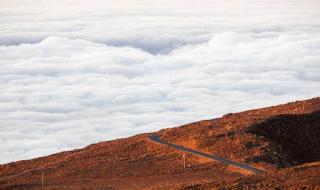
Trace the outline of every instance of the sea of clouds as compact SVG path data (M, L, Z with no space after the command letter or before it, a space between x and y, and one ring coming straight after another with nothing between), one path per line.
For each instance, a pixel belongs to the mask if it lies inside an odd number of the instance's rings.
M175 126L203 119L210 119L227 113L319 96L320 90L320 2L316 0L251 1L185 0L123 0L111 1L57 0L53 1L31 0L0 0L0 163L32 158L81 147L96 142L113 139Z

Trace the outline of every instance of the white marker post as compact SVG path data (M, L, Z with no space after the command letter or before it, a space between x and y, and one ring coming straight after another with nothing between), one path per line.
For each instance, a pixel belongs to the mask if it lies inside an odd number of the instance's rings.
M44 172L42 172L42 189L44 189Z

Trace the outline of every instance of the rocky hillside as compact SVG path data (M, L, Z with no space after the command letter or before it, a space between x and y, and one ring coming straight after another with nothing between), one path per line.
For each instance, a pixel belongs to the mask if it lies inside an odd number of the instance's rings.
M193 155L186 154L187 167L183 168L183 153L175 149L152 142L148 139L148 134L142 134L128 138L98 143L78 150L64 152L48 156L30 160L14 162L0 166L0 189L42 189L42 174L44 178L44 189L105 189L229 189L250 188L254 189L295 188L307 188L311 189L320 188L320 97L308 100L296 102L265 108L236 113L229 113L220 118L192 123L174 128L166 129L156 132L163 140L187 147L251 165L268 171L267 173L257 176L246 171Z

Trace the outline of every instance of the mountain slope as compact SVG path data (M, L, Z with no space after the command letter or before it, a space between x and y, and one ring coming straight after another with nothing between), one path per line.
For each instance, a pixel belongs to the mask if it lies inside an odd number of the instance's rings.
M64 152L48 156L30 160L14 162L0 166L0 189L32 189L41 188L41 177L44 173L44 185L46 189L81 189L140 189L144 188L153 189L204 189L228 187L236 189L242 187L264 188L285 187L308 187L313 188L320 187L320 153L319 149L320 141L320 97L304 101L299 101L282 105L236 113L231 113L217 119L201 121L174 128L159 130L156 134L166 141L236 161L246 163L269 171L262 176L255 176L245 171L192 155L186 154L187 168L183 169L183 153L173 148L157 144L150 141L147 133L127 138L93 144L82 149ZM302 181L295 180L297 176L303 177Z

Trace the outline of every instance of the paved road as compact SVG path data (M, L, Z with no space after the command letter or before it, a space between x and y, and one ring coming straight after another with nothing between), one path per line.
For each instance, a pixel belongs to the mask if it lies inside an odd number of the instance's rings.
M247 170L252 172L256 174L261 174L265 172L267 172L266 171L256 168L246 164L240 163L233 161L220 157L214 155L201 152L188 148L174 144L161 140L159 136L155 135L151 135L150 134L149 139L160 144L167 145L169 146L185 152L191 153L192 154L210 159L221 162L225 164L230 165Z

